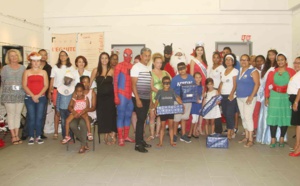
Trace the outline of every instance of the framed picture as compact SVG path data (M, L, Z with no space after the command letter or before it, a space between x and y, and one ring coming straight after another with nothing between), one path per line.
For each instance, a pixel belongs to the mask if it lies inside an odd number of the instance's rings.
M135 56L140 55L140 52L142 48L146 47L146 45L144 44L112 44L111 47L113 52L116 53L118 51L119 62L123 62L124 61L123 54L123 53L126 48L130 48L133 52L132 56L132 60L131 63L133 63L133 61L135 57Z
M23 65L24 63L24 51L23 46L2 46L2 66L6 65L5 60L6 55L8 50L13 49L19 50L21 54L23 60L19 63Z

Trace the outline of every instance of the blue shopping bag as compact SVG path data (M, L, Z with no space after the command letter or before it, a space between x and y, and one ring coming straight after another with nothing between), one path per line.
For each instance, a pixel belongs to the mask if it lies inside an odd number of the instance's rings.
M156 111L157 113L157 115L161 115L174 114L180 114L184 112L183 105L172 105L168 106L158 106Z
M197 85L193 84L188 84L190 85L181 85L181 90L180 95L183 103L188 103L197 102L197 93L198 95L197 89Z
M229 144L228 143L228 139L226 135L218 134L214 134L212 135L208 135L206 139L206 147L209 148L228 148Z

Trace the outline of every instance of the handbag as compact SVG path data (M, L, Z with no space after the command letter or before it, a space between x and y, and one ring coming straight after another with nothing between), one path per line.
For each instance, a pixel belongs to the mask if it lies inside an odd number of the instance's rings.
M228 146L228 139L226 135L218 134L214 134L212 135L208 135L206 139L206 147L209 148L228 148L229 144Z
M171 105L167 106L158 106L156 111L157 113L157 115L162 115L175 114L179 114L183 113L184 109L183 110L183 105Z
M197 85L193 84L188 84L190 85L181 85L181 88L180 95L183 103L188 103L197 102L197 93L198 95L197 89Z

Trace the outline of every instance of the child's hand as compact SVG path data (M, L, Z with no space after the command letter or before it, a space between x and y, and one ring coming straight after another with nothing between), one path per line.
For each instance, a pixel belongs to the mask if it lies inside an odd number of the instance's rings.
M200 103L198 104L202 103L202 100L198 100L197 103Z
M220 101L218 101L217 100L216 105L218 105L222 102Z

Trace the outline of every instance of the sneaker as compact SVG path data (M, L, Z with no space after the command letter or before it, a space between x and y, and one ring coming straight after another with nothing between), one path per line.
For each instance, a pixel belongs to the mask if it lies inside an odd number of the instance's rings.
M40 135L37 139L36 137L36 142L39 144L43 144L44 142L42 138L41 137Z
M28 145L34 145L34 138L32 137L31 136L28 142Z
M41 136L41 139L47 139L47 135L46 137L43 133Z
M227 133L229 131L226 129L222 132Z
M191 141L188 137L187 135L183 135L182 137L181 135L180 141L183 141L187 143L191 143Z
M174 135L173 138L173 142L176 143L177 141L177 135Z

